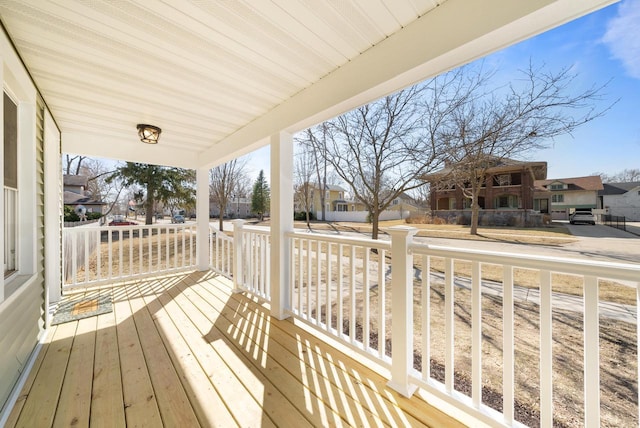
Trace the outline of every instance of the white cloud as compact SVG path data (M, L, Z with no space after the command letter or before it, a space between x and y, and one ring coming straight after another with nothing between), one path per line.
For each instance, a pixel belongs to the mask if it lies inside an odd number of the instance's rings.
M611 19L607 24L607 30L603 38L603 42L609 47L613 57L621 61L627 73L634 78L640 79L640 0L625 0L619 6L617 16Z

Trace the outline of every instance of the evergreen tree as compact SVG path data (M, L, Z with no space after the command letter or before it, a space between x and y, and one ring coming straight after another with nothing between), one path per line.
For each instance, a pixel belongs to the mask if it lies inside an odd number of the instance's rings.
M253 187L253 191L251 203L251 208L252 212L258 215L260 221L262 221L265 213L269 210L270 202L270 190L265 178L263 170L261 170L258 177L255 182Z
M125 186L141 186L144 190L144 205L146 213L145 224L152 224L155 204L157 201L169 206L182 206L186 208L195 206L195 190L193 185L195 181L195 174L193 170L139 163L128 162L124 165L119 167L107 180L121 179Z

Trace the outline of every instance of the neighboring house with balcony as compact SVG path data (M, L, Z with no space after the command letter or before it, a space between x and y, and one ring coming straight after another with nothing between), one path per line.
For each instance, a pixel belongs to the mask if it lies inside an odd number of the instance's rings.
M544 207L536 207L534 203L534 181L546 178L547 170L547 163L542 161L529 162L503 158L496 158L494 165L487 169L484 184L481 188L478 199L480 210L479 224L490 225L519 224L523 225L538 221L537 213L544 213ZM424 179L430 183L430 205L433 216L447 219L450 222L469 223L471 214L471 199L466 196L459 185L450 181L450 177L455 166L450 165L427 176Z
M603 190L603 186L600 176L586 176L584 177L558 178L554 179L538 180L535 183L535 198L540 206L548 205L553 220L568 220L570 215L576 210L594 210L598 208L598 193Z
M619 183L603 183L603 189L598 192L599 206L607 214L615 216L624 216L627 221L640 221L640 182L621 182Z

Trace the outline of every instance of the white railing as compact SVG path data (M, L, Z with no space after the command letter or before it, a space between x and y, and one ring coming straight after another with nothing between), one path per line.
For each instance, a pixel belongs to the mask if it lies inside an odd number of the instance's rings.
M387 256L391 247L388 242L363 239L310 234L305 232L293 232L288 235L292 257L290 262L291 280L291 294L290 311L296 317L332 335L351 347L368 355L388 365L386 335L389 325L386 317L389 297L386 286Z
M583 410L571 415L581 426L600 426L602 409L608 411L607 420L619 426L637 425L638 415L625 415L629 405L636 407L638 398L637 343L638 334L636 317L635 333L626 338L635 349L631 358L635 370L613 374L621 384L635 384L635 397L627 397L627 403L619 407L616 414L611 408L621 400L617 385L601 407L601 394L607 393L601 382L601 371L617 370L617 362L605 369L600 360L600 316L611 303L599 301L599 287L617 287L624 292L630 287L637 296L640 283L640 266L594 261L511 254L416 244L407 239L407 257L416 270L405 277L407 298L417 298L415 316L408 324L406 334L417 338L420 343L413 347L413 369L409 370L410 382L439 395L456 405L472 409L472 414L490 424L512 426L520 423L516 410L518 402L531 403L529 409L537 413L535 424L545 427L554 426L554 405ZM583 296L576 298L551 291L568 283L583 289ZM502 397L502 403L483 404L483 395L488 387ZM526 288L517 285L526 278L534 279L535 284ZM497 308L502 322L493 323ZM619 321L607 319L609 329ZM576 344L572 334L583 334ZM496 383L502 385L496 392Z
M240 255L235 260L233 274L234 284L237 289L248 291L261 298L270 301L271 297L270 272L271 272L270 255L270 229L265 227L245 226L243 220L237 220L233 222L234 226L234 250L241 249L235 253Z
M116 226L94 227L80 227L63 229L63 289L98 285L116 280L124 280L148 275L189 269L195 267L195 225L165 225Z
M560 422L553 408L572 408L572 419L585 426L597 426L602 422L624 427L638 424L638 352L637 303L640 299L640 265L503 253L427 245L412 242L416 229L400 226L389 230L392 242L296 231L286 234L289 250L289 313L311 327L334 338L390 370L390 386L408 397L419 386L490 426L520 426L527 423L548 427ZM246 290L269 299L269 241L267 229L244 227L241 222L234 224L233 246L243 250L233 253L234 281L237 291ZM627 304L615 303L599 296L600 290L613 296L623 295ZM624 384L629 393L617 391Z
M210 225L210 233L211 239L209 240L210 248L210 267L216 272L228 278L233 278L233 265L234 247L233 238L229 236L212 225Z

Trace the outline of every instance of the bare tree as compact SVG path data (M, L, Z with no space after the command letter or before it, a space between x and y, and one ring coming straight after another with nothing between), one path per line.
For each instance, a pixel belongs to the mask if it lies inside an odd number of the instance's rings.
M88 158L85 156L77 155L73 156L69 154L65 154L65 164L64 173L70 175L79 175L81 171L83 161Z
M640 169L627 169L615 174L598 173L597 172L590 175L599 175L603 182L611 183L620 182L635 182L640 181Z
M306 221L307 226L310 230L310 214L312 202L314 186L312 182L313 177L316 170L315 167L317 160L312 146L303 144L299 144L295 159L294 170L295 181L294 188L294 196L298 206L305 211Z
M223 232L223 220L229 198L243 186L243 181L247 181L245 170L247 161L245 157L233 160L210 170L210 193L213 199L217 201L220 209L219 224L219 230Z
M434 116L425 121L423 100L429 85L422 84L411 87L349 112L330 121L327 125L327 160L338 175L350 188L355 198L362 202L367 208L372 225L372 238L377 240L379 232L379 215L402 193L422 185L421 177L440 165L440 153L435 128L440 126L441 118L434 117L438 109L433 108ZM454 81L442 79L443 90ZM440 107L440 113L448 111L449 107Z
M555 74L529 64L528 68L522 71L522 80L515 80L506 87L486 89L490 81L481 70L474 72L468 69L469 95L452 112L451 118L441 130L439 139L445 147L450 167L442 181L455 184L471 202L471 234L477 234L479 211L478 197L487 177L487 171L505 159L522 157L534 150L548 147L556 136L566 134L604 114L609 107L597 111L593 106L593 102L601 99L601 93L604 86L592 87L576 94L570 93L576 77L566 68Z
M331 132L329 122L324 122L316 126L309 128L296 136L296 140L300 145L304 146L311 156L311 163L315 173L315 178L320 194L321 215L320 220L326 221L326 205L325 197L328 186L333 179L332 174L329 168L328 146L327 142Z

